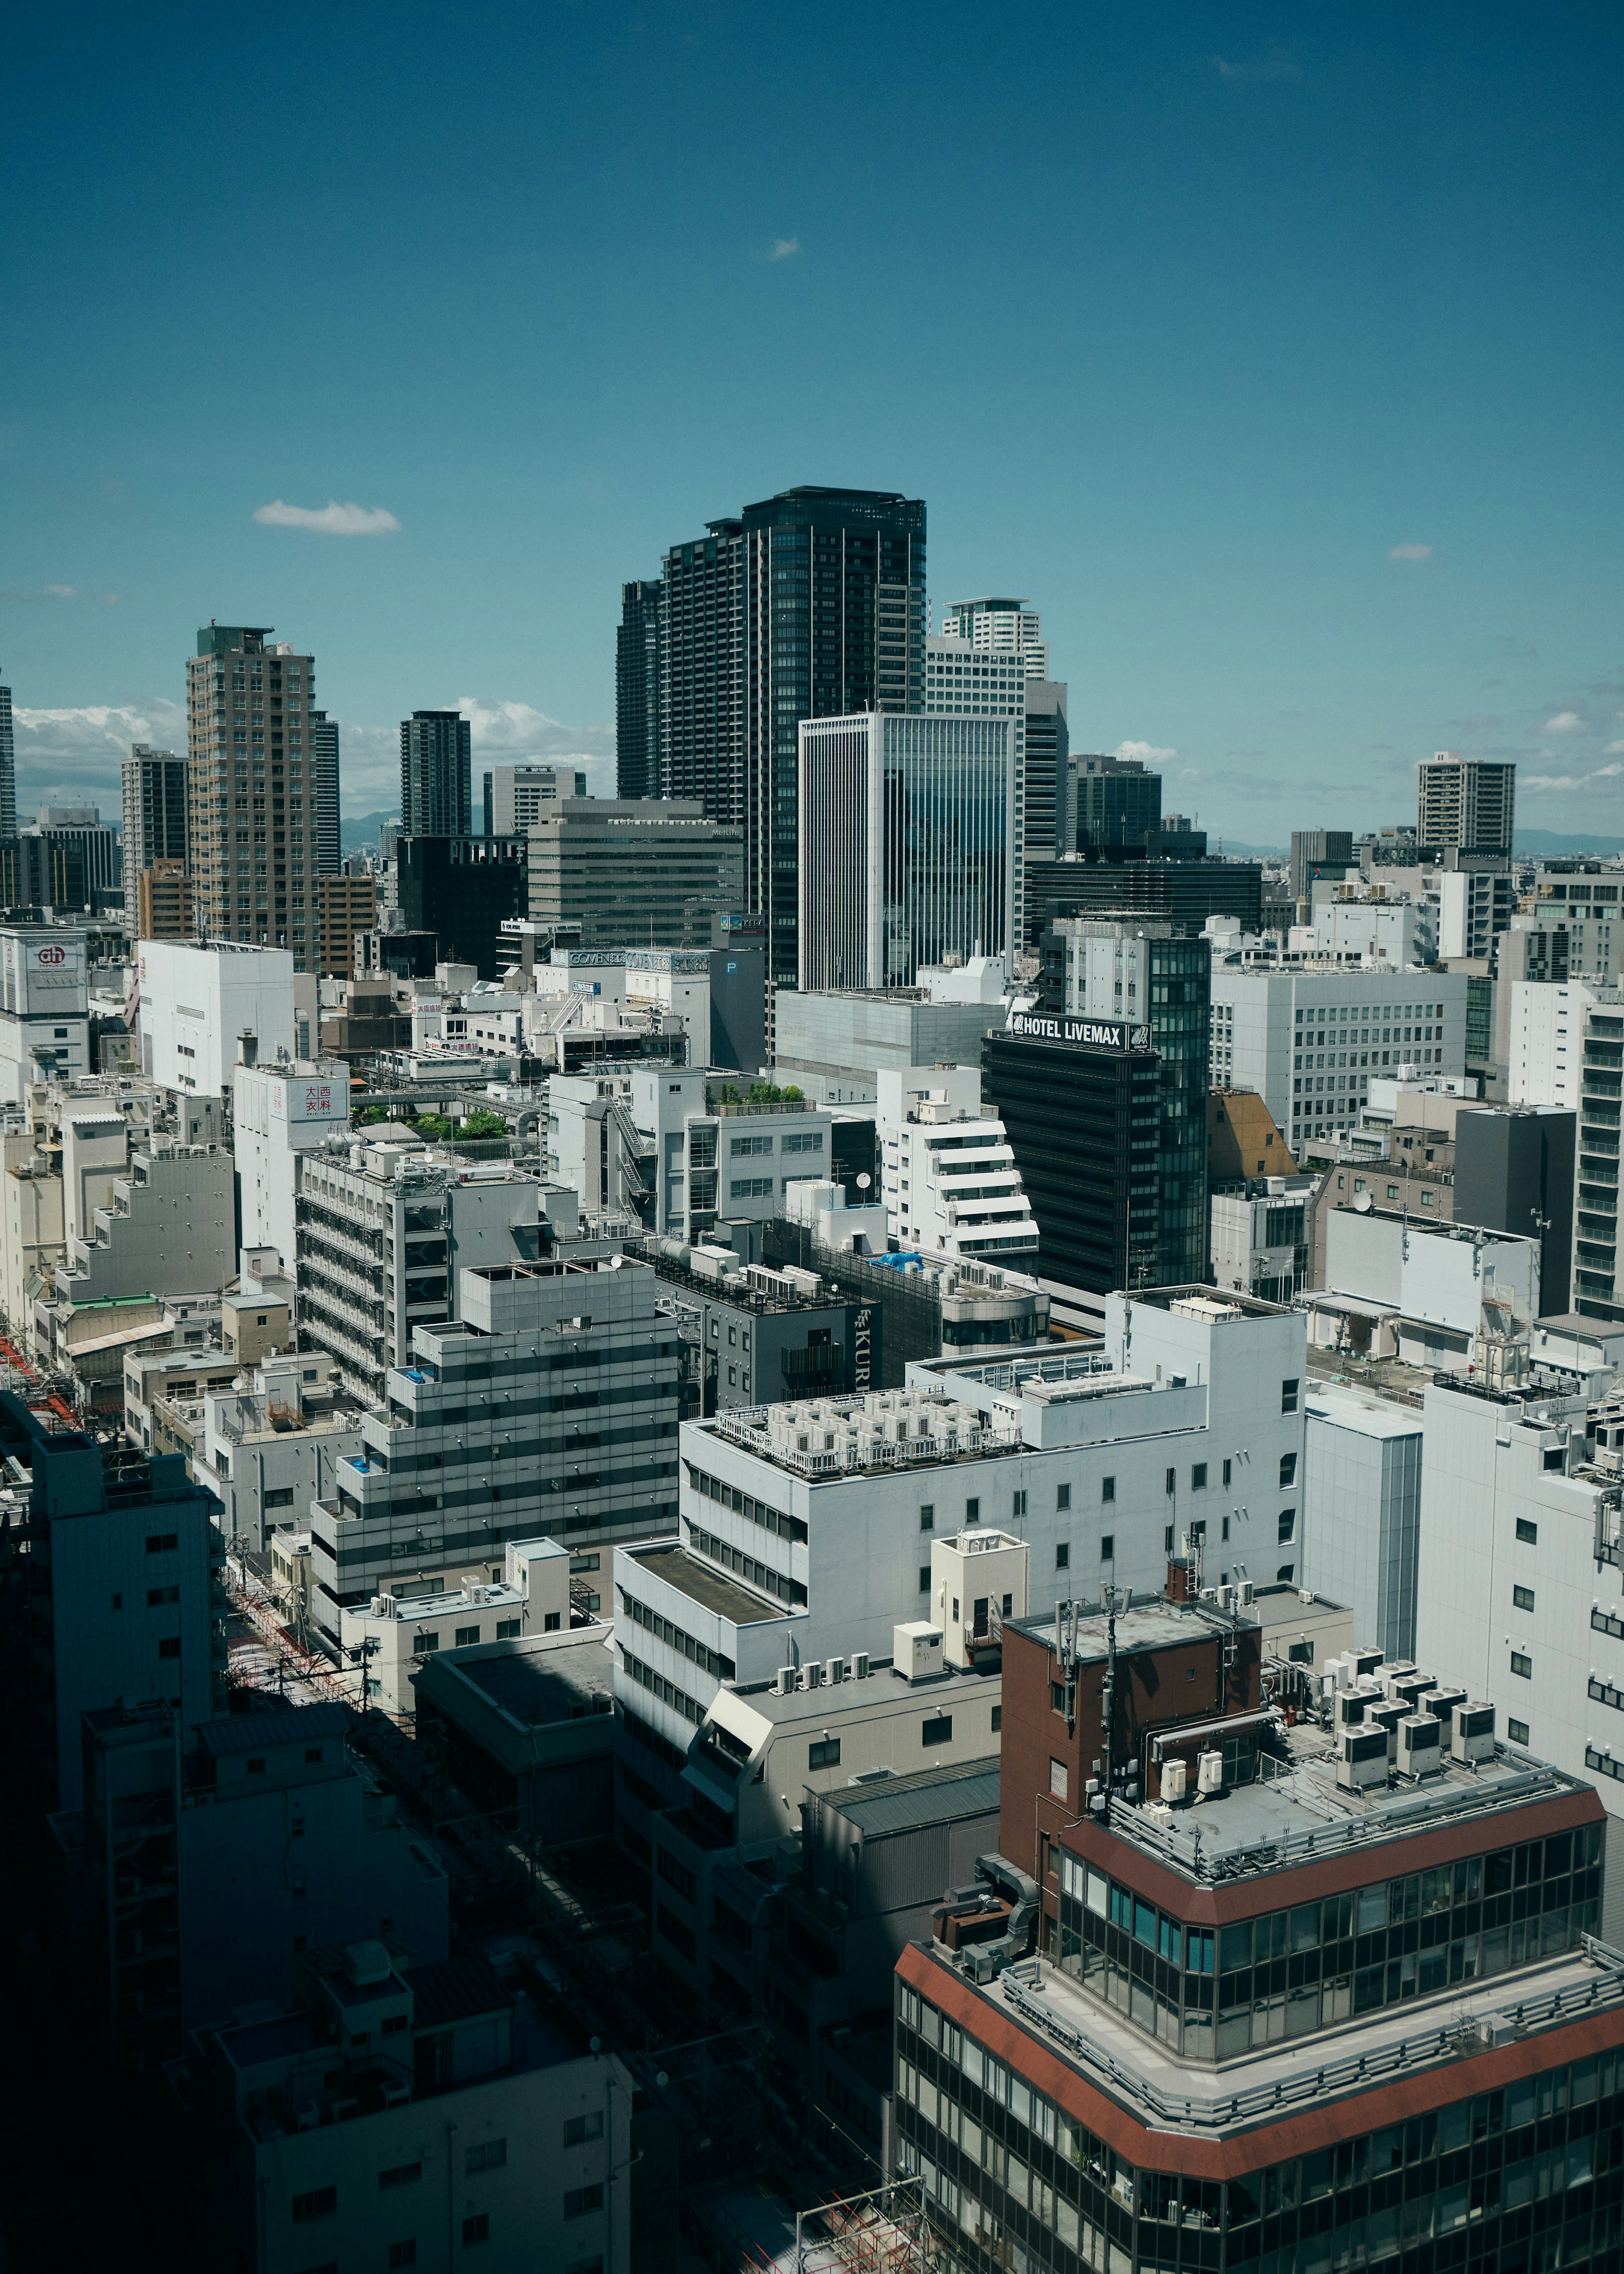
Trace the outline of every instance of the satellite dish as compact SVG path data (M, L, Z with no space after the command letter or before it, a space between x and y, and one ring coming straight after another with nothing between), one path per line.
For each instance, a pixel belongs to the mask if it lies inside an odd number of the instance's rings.
M870 1187L872 1180L869 1175L865 1172L858 1175L855 1180L858 1188L861 1191L867 1191Z

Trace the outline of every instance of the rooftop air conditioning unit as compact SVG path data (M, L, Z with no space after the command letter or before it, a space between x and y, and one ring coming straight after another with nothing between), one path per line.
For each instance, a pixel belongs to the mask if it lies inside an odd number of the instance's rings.
M1384 1730L1387 1740L1389 1761L1396 1761L1398 1724L1406 1717L1403 1706L1395 1702L1374 1700L1368 1706L1365 1718L1367 1726L1379 1726Z
M1399 1696L1398 1685L1416 1674L1417 1670L1412 1661L1394 1661L1382 1666L1379 1678L1389 1698Z
M822 1663L814 1660L807 1663L801 1670L801 1681L802 1689L809 1690L821 1686L823 1675Z
M1389 1695L1396 1701L1402 1700L1412 1712L1419 1709L1420 1702L1427 1692L1436 1687L1433 1677L1417 1671L1400 1677L1389 1684Z
M851 1668L852 1679L861 1680L868 1678L869 1672L869 1653L859 1652L853 1655Z
M1450 1741L1451 1758L1457 1764L1469 1765L1492 1758L1495 1751L1495 1707L1491 1704L1477 1702L1456 1706L1452 1717Z
M1448 1744L1454 1715L1456 1710L1469 1702L1467 1693L1461 1688L1441 1687L1426 1693L1421 1703L1421 1709L1432 1714L1440 1721L1445 1733L1444 1743Z
M1235 1607L1236 1589L1229 1584L1223 1584L1216 1591L1215 1599L1218 1608L1226 1613L1231 1612Z
M1144 1816L1162 1828L1169 1827L1173 1821L1174 1813L1171 1806L1161 1802L1149 1802L1145 1804L1141 1812Z
M796 1669L792 1664L778 1669L775 1680L776 1693L785 1697L793 1693L796 1686Z
M1172 1803L1182 1802L1187 1795L1188 1765L1182 1758L1167 1759L1162 1764L1160 1781L1161 1796L1163 1802Z
M1352 1650L1348 1654L1354 1678L1362 1679L1374 1675L1383 1663L1382 1652L1378 1648L1365 1647Z
M1197 1768L1198 1789L1202 1796L1218 1796L1223 1790L1223 1758L1222 1751L1214 1749L1202 1752L1199 1757Z
M1252 1608L1255 1599L1255 1591L1253 1583L1248 1579L1237 1583L1234 1590L1236 1607L1239 1608Z
M1425 1713L1408 1714L1399 1722L1397 1733L1397 1765L1401 1774L1418 1778L1439 1774L1442 1766L1442 1727L1432 1715Z
M1338 1691L1350 1688L1356 1678L1350 1657L1341 1655L1327 1659L1322 1669L1323 1682L1327 1691Z
M1368 1709L1372 1702L1363 1691L1343 1690L1337 1693L1335 1702L1335 1726L1340 1729L1365 1726Z
M823 1677L826 1683L834 1684L841 1682L845 1679L846 1669L844 1659L838 1657L832 1657L824 1661Z
M293 2112L296 2127L300 2132L317 2129L320 2123L320 2110L315 2103L307 2103L297 2105Z
M411 2088L403 2082L385 2082L380 2089L380 2096L383 2105L389 2107L400 2106L410 2102L411 2096Z
M1365 1790L1386 1786L1388 1771L1387 1733L1379 1728L1342 1730L1338 1738L1336 1780L1339 1788L1347 1790Z

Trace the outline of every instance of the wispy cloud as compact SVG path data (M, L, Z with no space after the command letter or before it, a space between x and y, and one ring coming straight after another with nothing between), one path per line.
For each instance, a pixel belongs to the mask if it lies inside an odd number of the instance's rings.
M372 536L398 531L402 523L386 508L365 507L352 501L330 501L327 506L315 508L296 506L279 500L256 508L252 517L257 523L347 537Z
M1392 546L1387 556L1391 561L1417 562L1431 560L1432 548L1429 543L1406 542Z
M801 247L798 237L785 238L777 238L773 240L768 257L769 262L778 262L799 254Z
M70 584L52 584L38 588L9 588L0 591L0 602L13 604L32 604L71 600L77 597L77 588Z
M1284 49L1275 45L1257 58L1243 61L1233 61L1219 55L1213 55L1209 59L1211 65L1220 77L1233 83L1254 83L1294 80L1303 76L1301 67Z
M1598 780L1615 778L1624 774L1624 764L1614 762L1598 770L1592 779Z
M1583 723L1580 714L1573 710L1561 710L1545 721L1544 732L1554 734L1568 734L1578 731Z
M1144 764L1158 765L1166 764L1177 757L1177 749L1153 745L1145 741L1129 740L1118 743L1114 754L1119 759L1136 760Z
M1529 791L1566 791L1583 787L1586 778L1583 776L1525 774L1519 773L1518 788Z

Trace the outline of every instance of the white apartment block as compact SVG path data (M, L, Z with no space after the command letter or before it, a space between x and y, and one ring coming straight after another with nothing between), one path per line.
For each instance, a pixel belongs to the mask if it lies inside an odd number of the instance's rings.
M1588 1409L1578 1400L1435 1384L1425 1391L1416 1660L1422 1668L1497 1706L1506 1738L1594 1785L1609 1813L1602 1935L1615 1941L1624 1927L1624 1530L1620 1480L1624 1468L1624 1403Z
M890 1662L898 1626L935 1618L934 1542L984 1527L1025 1545L1030 1611L1042 1616L1061 1599L1094 1600L1107 1581L1160 1594L1169 1557L1197 1543L1209 1580L1292 1581L1297 1569L1306 1341L1301 1314L1192 1288L1107 1299L1104 1347L974 1364L944 1359L911 1366L906 1390L736 1411L682 1427L678 1540L615 1552L617 1698L635 1743L634 1773L675 1803L680 1769L719 1690L756 1691L816 1660Z
M1438 911L1431 902L1334 885L1317 888L1312 926L1293 929L1292 940L1295 947L1299 930L1308 935L1304 943L1313 954L1337 961L1357 960L1367 965L1402 970L1432 962L1438 952Z
M915 1245L948 1257L1010 1263L1017 1268L1036 1257L1039 1231L1001 1118L982 1108L979 1070L974 1066L882 1069L877 1075L876 1126L880 1139L882 1193L891 1231L904 1247Z
M963 641L981 651L1014 654L1023 660L1027 678L1041 681L1049 679L1048 646L1041 636L1041 615L1019 599L986 596L954 603L942 621L943 638Z
M331 1134L349 1129L351 1074L344 1061L293 1059L236 1069L233 1083L233 1130L242 1206L242 1246L274 1247L281 1257L292 1260L297 1254L297 1156L323 1146Z
M1259 1091L1294 1152L1301 1142L1356 1126L1373 1080L1402 1073L1464 1075L1468 978L1462 974L1317 968L1244 969L1215 963L1212 974L1212 1081L1216 1085Z

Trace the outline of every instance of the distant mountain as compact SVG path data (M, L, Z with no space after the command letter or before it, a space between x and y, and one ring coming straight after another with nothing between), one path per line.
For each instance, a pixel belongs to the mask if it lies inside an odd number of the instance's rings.
M390 809L386 809L372 813L357 816L341 817L340 825L341 850L347 853L376 849L380 828L387 822L398 820L399 817Z
M1218 832L1209 832L1209 845L1215 851L1222 841L1222 850L1225 855L1252 859L1284 859L1288 857L1288 848L1281 846L1249 844L1223 834L1221 840Z
M1610 856L1624 850L1624 838L1604 833L1571 833L1518 829L1515 835L1515 851L1525 855L1548 857L1583 855Z

